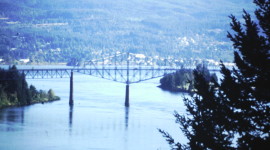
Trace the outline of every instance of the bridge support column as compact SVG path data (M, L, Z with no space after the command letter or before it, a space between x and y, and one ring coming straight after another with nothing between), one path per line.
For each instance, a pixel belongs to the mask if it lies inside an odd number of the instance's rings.
M69 104L71 106L73 106L73 102L74 104L73 99L73 71L71 71L70 82L70 91Z
M129 84L126 85L126 89L125 102L125 107L129 107Z

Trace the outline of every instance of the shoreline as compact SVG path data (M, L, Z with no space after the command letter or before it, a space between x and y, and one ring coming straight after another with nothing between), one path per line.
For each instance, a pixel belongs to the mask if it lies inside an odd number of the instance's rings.
M172 89L165 88L160 85L157 86L157 87L165 91L168 91L174 93L183 93L192 94L192 92L190 91L178 88Z
M17 66L22 65L30 65L28 66L33 65L41 66L44 65L56 65L67 66L67 63L65 62L53 63L45 62L35 63L37 62L33 62L29 63L15 63L11 64L7 63L0 63L0 65L6 65L10 66L15 65Z
M21 107L30 106L36 104L40 104L49 103L61 100L61 98L59 97L56 99L43 101L37 102L32 102L31 104L23 105L11 105L1 106L0 109L1 110L9 108L16 108L17 106L17 108Z

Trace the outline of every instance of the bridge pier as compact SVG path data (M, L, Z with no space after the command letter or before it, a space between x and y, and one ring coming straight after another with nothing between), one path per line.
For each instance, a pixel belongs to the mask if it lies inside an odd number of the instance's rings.
M70 82L70 91L69 104L71 106L73 106L74 103L73 98L73 71L71 71Z
M129 107L129 84L126 85L126 89L125 102L125 107Z

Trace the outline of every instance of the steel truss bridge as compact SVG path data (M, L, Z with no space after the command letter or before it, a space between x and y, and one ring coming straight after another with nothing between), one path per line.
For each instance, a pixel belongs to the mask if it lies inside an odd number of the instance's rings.
M101 58L96 58L89 61L84 62L83 66L77 66L66 68L62 68L40 69L36 68L30 69L18 69L20 73L24 74L26 78L34 79L53 78L70 78L70 95L69 104L73 106L73 73L75 72L84 74L98 77L126 84L125 106L129 108L129 85L133 83L137 83L151 79L161 77L167 74L173 73L177 70L181 69L181 67L178 62L178 61L171 59L152 58L144 57L145 56L140 54L124 53L116 53L112 55L105 55ZM191 66L189 69L193 69Z

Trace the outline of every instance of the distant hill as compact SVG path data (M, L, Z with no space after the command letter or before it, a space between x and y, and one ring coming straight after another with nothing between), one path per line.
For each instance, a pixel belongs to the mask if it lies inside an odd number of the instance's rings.
M107 52L112 51L127 51L149 55L172 55L176 57L191 58L204 58L228 61L232 60L232 45L226 37L226 34L229 29L229 15L233 14L240 18L240 11L243 7L249 12L253 11L254 7L251 0L147 0L100 0L96 1L90 0L78 0L74 1L64 0L0 0L0 34L1 38L0 43L0 58L10 63L23 58L29 58L33 63L48 62L67 62L74 59L83 60L92 58L92 52L101 51Z

